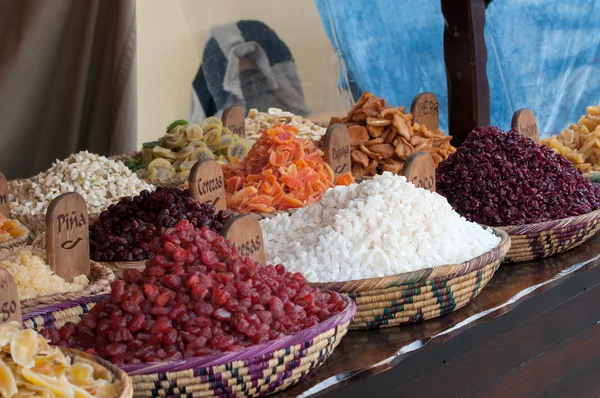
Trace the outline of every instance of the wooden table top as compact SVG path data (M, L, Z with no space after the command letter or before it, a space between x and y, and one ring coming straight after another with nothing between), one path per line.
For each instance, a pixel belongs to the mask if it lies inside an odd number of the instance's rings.
M591 321L597 326L598 335L591 334L594 330L579 338L582 344L594 337L600 337L600 306L595 298L600 299L600 267L595 268L600 262L600 235L596 236L583 245L566 253L539 261L502 265L480 295L464 308L443 317L416 324L369 331L350 331L324 365L301 383L277 395L283 397L304 397L316 395L337 396L398 396L402 393L411 396L465 396L477 389L486 393L480 396L520 396L515 391L503 390L508 384L495 379L525 377L510 373L515 367L546 352L546 346L535 349L543 330L557 324L573 325L573 314L579 314L578 326L569 332L575 334L585 331ZM566 335L553 333L546 343L559 344ZM520 342L517 346L496 343L499 338ZM488 369L486 374L475 380L466 376L481 373L481 369ZM493 355L484 350L506 356L507 360L498 362ZM440 394L440 389L445 388L450 379L455 388ZM582 309L582 302L591 307L596 306L598 310ZM540 330L522 325L529 320ZM503 369L500 365L504 363L514 368ZM461 361L469 366L456 367ZM600 358L600 342L597 353ZM470 361L463 361L470 355Z

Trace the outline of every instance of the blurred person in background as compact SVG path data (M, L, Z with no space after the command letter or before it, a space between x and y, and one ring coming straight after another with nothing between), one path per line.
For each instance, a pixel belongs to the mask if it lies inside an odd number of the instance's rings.
M220 116L225 108L234 105L240 105L247 113L252 107L264 112L271 107L279 108L305 117L309 113L294 60L288 47L271 28L262 22L251 20L242 20L237 22L215 26L210 30L203 54L202 63L193 82L191 107L189 121L195 123L200 122L207 117L215 115Z

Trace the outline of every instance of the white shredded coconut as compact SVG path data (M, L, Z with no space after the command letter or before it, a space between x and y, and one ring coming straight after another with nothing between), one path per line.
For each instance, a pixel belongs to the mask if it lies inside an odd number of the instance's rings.
M89 214L98 214L111 204L119 201L122 196L133 196L145 189L152 189L151 185L147 184L120 161L115 161L99 155L83 151L72 155L62 161L57 161L48 170L28 179L10 181L9 185L10 191L9 197L11 208L11 214L45 214L50 202L59 195L68 192L76 192L82 195L88 206Z
M338 186L327 191L320 202L299 210L291 215L285 213L260 221L263 231L268 262L274 264L283 263L290 272L301 272L309 282L343 281L386 276L442 265L460 263L478 256L490 250L499 244L500 240L492 231L466 220L453 210L444 197L416 187L403 177L387 172L368 181L348 186Z
M89 284L89 279L84 275L80 275L73 278L73 283L68 283L64 279L53 273L50 267L45 261L46 254L44 250L30 246L21 248L0 250L0 267L6 269L12 276L17 286L19 297L22 300L57 293L62 293L80 290L85 286Z

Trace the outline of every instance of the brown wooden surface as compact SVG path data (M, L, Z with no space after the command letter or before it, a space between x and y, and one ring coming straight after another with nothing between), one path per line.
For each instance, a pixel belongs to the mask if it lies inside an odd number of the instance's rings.
M420 188L426 189L432 192L436 192L435 173L435 164L430 154L426 152L418 152L408 157L408 158L404 164L402 171L402 175L410 182L417 187Z
M419 94L414 98L410 109L413 119L413 123L418 123L425 126L430 130L439 130L439 102L434 93L427 92Z
M214 160L204 160L196 163L192 168L188 179L191 194L194 199L202 203L207 203L215 206L217 211L226 209L225 188L223 172L220 165Z
M243 108L237 105L226 108L224 111L221 119L223 123L224 127L229 128L233 134L237 134L241 137L245 137L245 114Z
M538 145L540 142L536 118L531 110L525 108L521 108L514 113L512 118L511 125L512 129L516 130L520 134L527 137L533 139Z
M0 268L0 324L12 321L21 321L21 310L17 287L12 277L7 270Z
M332 169L336 178L346 173L351 171L351 158L350 141L348 133L348 129L343 123L337 123L328 128L323 140L323 145L322 149L324 153L324 160Z
M447 76L448 90L449 135L453 136L452 143L455 147L461 144L475 127L490 125L490 102L489 85L486 72L487 52L484 38L485 10L486 5L484 0L441 0L441 8L445 20L444 39L444 56Z
M9 193L7 180L4 174L0 172L0 215L4 215L5 217L9 217Z
M384 378L392 379L395 386L384 392L390 396L459 396L472 392L475 385L482 388L492 381L498 379L542 352L552 353L552 347L562 340L586 344L589 340L572 340L572 334L578 335L600 319L600 309L595 308L600 297L600 254L600 235L566 253L539 261L502 265L487 286L476 299L465 307L446 316L421 323L399 327L367 331L351 331L344 338L340 345L324 365L300 384L278 395L285 397L320 395L343 396L383 396L376 390L384 385ZM594 288L593 295L579 295L581 283ZM590 382L581 372L568 377L580 377L583 384ZM502 390L501 395L485 394L479 396L520 396L503 394L508 390ZM461 345L466 352L463 357L456 355ZM562 385L558 379L556 388L566 388L567 384ZM478 351L477 345L486 343L486 348ZM429 363L420 357L434 358ZM507 388L499 381L498 388ZM528 319L538 318L528 324ZM495 322L507 324L501 327ZM507 330L501 336L502 327ZM471 368L460 367L461 363ZM454 366L443 366L450 362ZM556 363L559 368L565 364Z
M254 217L250 215L239 215L234 217L225 224L222 231L222 236L233 243L238 248L238 252L244 256L250 256L257 262L266 266L266 258L265 254L263 233L258 220Z
M88 219L88 212L86 203L82 196L73 192L69 192L56 197L49 205L46 217L46 243L48 262L54 272L68 282L72 282L73 278L80 275L90 275L90 261Z

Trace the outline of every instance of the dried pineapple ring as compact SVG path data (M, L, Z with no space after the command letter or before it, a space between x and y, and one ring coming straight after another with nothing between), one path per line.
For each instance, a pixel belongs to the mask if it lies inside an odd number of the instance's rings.
M212 124L215 124L222 128L223 124L221 120L221 119L213 116L206 119L200 125L205 132L207 128L207 127Z
M197 124L192 124L187 127L186 132L186 137L188 141L197 141L202 139L204 135L204 134L203 130L201 126Z
M17 393L18 390L15 378L12 371L8 365L0 358L0 396L5 397L10 397Z
M153 152L155 156L175 160L176 158L176 153L170 150L171 149L164 148L160 146L156 146L153 148Z
M29 369L34 366L35 362L34 358L37 353L38 347L38 333L32 330L28 329L26 330L21 330L15 333L11 341L11 355L15 363Z
M162 158L158 158L156 159L155 159L149 164L147 170L152 171L156 169L174 169L170 161Z

